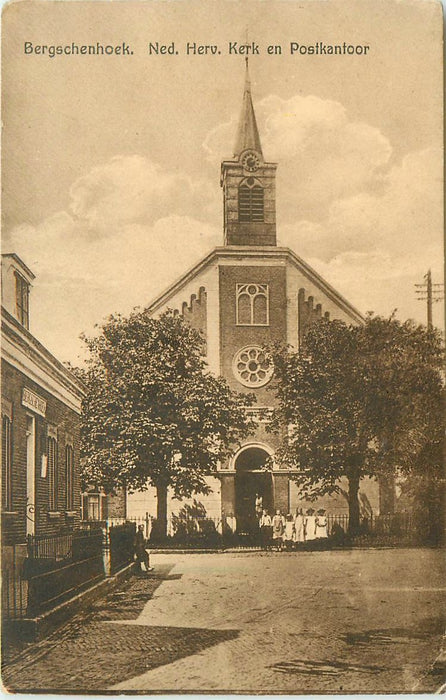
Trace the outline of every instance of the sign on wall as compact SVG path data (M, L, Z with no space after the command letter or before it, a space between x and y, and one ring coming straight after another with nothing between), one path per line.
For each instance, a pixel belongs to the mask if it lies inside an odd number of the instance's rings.
M45 418L46 410L46 401L42 398L29 389L25 387L22 393L22 405L28 408L39 415Z

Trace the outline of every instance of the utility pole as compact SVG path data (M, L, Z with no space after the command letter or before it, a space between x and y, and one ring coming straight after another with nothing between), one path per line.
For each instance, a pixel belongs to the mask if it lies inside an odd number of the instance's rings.
M417 300L427 301L427 325L428 329L433 329L432 307L433 303L443 300L443 294L442 290L443 284L433 284L431 271L430 268L424 276L425 283L419 284L415 284L417 297Z

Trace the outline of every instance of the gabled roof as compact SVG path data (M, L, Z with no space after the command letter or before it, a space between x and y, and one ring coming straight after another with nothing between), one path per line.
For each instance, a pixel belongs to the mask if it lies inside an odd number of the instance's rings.
M261 258L265 260L281 260L291 263L345 313L354 321L361 323L365 320L363 315L327 282L309 265L289 248L272 246L224 246L215 248L154 299L146 308L150 313L154 313L166 304L190 282L208 267L224 259L244 259L249 266L249 259Z

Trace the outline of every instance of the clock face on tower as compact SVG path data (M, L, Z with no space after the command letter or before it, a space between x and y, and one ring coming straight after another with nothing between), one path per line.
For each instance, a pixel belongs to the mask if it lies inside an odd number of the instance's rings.
M258 156L255 151L246 151L242 158L241 162L244 169L249 172L253 172L257 170L260 164L260 160Z

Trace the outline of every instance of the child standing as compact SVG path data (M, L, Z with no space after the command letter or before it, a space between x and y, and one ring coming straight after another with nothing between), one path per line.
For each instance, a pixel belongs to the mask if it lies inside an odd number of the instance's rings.
M316 536L316 519L314 514L316 510L309 508L306 513L305 522L305 540L308 541L314 540Z
M315 532L316 538L328 538L327 518L325 514L325 510L321 508L317 511L317 515L315 523Z
M288 513L285 520L284 542L287 550L291 550L293 544L294 534L294 523L292 515Z
M296 544L302 543L305 541L304 524L304 517L302 508L297 508L294 523L294 540Z
M276 545L277 551L282 551L283 540L284 528L284 520L281 514L280 509L276 509L276 513L273 517L272 522L272 531L273 543Z

